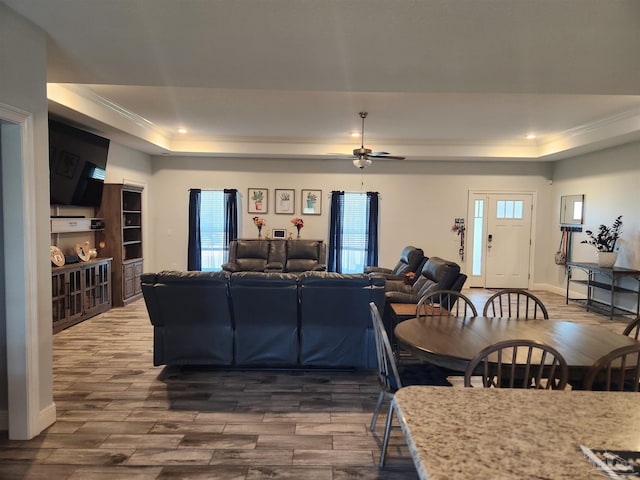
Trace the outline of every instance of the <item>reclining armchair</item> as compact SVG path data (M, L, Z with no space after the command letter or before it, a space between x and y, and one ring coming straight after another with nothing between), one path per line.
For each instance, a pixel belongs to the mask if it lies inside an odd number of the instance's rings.
M223 270L231 272L249 271L260 272L265 272L270 259L271 242L268 240L238 240L230 242L228 262L222 265ZM280 271L282 271L281 265L285 255L278 259L280 262Z
M403 249L399 260L393 269L382 267L366 267L363 273L373 273L379 276L382 276L388 280L402 280L407 273L419 271L426 260L422 249L411 246L408 246Z
M438 257L430 257L424 265L418 277L412 286L399 282L388 282L386 288L386 303L412 303L417 304L421 297L434 291L441 290L449 290L460 291L466 280L467 276L460 273L460 268L458 264L444 260Z

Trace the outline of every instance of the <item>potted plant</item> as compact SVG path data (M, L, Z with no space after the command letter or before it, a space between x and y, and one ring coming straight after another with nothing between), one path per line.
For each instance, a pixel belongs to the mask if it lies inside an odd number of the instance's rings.
M619 238L623 224L622 219L622 215L619 215L614 221L611 227L603 224L600 225L597 232L586 230L585 232L588 238L580 242L592 245L596 248L598 257L598 265L605 268L611 268L616 263L617 257L616 244Z
M306 198L307 208L311 209L315 209L315 204L317 200L317 195L309 191Z
M262 203L264 196L263 192L259 190L254 190L252 194L252 199L255 203L255 209L258 210L262 210Z
M280 205L282 210L285 211L289 211L290 209L290 193L286 192L281 192L280 195Z

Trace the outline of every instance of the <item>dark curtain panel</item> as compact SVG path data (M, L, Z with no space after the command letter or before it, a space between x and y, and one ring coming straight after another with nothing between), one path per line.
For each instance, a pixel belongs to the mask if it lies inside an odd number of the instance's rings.
M224 189L225 201L225 230L224 247L226 252L228 252L230 241L237 239L238 233L238 216L237 193L237 189Z
M365 266L378 266L378 238L379 196L378 192L367 192L367 249L366 253Z
M189 220L188 243L188 259L187 266L189 271L201 271L201 246L200 219L201 189L191 189L189 196Z
M328 271L341 273L342 230L342 226L344 199L344 191L332 191L330 203L330 225L328 251L327 268Z

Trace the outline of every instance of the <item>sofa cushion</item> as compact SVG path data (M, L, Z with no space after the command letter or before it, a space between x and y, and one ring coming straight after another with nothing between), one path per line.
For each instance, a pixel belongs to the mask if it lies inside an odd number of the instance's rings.
M271 240L269 243L269 249L268 262L265 271L278 272L283 272L284 270L287 256L286 247L286 240Z
M241 272L231 275L230 291L235 323L234 346L234 363L238 366L287 366L296 365L298 361L298 280L296 275L280 273Z
M440 290L448 289L456 280L460 272L460 268L458 264L444 260L438 257L430 257L425 264L421 272L421 276L425 277L431 282L430 285L437 284Z
M168 364L172 365L199 364L231 365L233 358L233 345L229 340L233 334L231 312L228 297L228 286L230 274L226 272L175 272L166 271L153 275L144 274L141 279L144 297L154 329L154 365Z
M301 272L319 270L325 270L324 260L322 256L324 246L323 242L308 240L287 241L286 268L286 272Z
M263 272L268 264L270 241L246 241L238 240L236 248L236 260L235 262L238 268L238 271L256 271Z
M363 274L343 274L328 272L305 272L300 275L300 297L301 301L300 326L300 364L307 367L374 368L376 364L374 335L370 318L369 302L374 302L381 311L384 303L384 279Z

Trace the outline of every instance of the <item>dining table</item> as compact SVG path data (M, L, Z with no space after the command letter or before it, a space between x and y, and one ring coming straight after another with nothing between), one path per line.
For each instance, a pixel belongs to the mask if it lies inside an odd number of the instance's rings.
M408 319L399 323L394 329L395 338L415 356L435 365L457 372L464 372L471 360L484 348L492 344L506 340L525 339L545 344L554 348L563 356L569 368L569 382L579 388L588 369L601 357L617 348L638 343L634 339L599 326L559 320L481 317L423 316Z
M609 478L585 454L581 447L596 450L639 452L640 448L640 414L638 393L553 390L437 387L433 386L412 386L398 389L392 402L420 480L436 480L577 479Z

